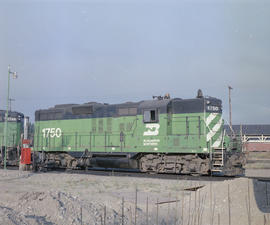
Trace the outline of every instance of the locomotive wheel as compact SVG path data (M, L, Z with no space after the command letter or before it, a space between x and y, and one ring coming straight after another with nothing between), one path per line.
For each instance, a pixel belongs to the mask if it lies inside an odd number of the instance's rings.
M202 159L197 155L176 155L154 154L145 154L147 155L143 155L139 160L139 164L140 166L139 168L141 172L156 173L167 173L182 174L203 175L209 174L210 166L209 168L208 158Z

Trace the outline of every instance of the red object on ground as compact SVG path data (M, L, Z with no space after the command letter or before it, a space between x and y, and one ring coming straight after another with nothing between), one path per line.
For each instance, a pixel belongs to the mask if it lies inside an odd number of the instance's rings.
M21 151L21 164L31 164L31 148L22 148Z

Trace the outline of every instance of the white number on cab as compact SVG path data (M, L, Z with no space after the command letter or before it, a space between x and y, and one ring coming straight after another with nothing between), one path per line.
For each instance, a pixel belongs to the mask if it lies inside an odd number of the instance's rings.
M60 138L62 134L62 132L60 128L43 128L42 130L43 136L44 138L48 138L49 137L53 138L55 137Z

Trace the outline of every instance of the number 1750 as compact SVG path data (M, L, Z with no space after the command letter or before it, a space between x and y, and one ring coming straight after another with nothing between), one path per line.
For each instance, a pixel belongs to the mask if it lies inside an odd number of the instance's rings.
M42 129L43 137L46 138L50 137L52 138L57 137L57 138L61 137L62 133L61 129L59 128L44 128Z

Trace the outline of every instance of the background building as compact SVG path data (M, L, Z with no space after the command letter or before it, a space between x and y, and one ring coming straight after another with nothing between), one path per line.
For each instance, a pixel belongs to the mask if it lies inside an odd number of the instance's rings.
M270 125L233 125L232 127L234 132L236 136L238 136L242 137L243 145L243 150L250 151L269 151L270 153ZM227 133L227 134L231 135L233 133L232 132L229 126L225 124L225 129Z

